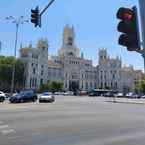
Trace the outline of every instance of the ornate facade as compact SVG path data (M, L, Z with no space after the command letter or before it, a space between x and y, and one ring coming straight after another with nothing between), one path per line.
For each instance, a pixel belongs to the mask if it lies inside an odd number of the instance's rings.
M124 68L122 68L122 63L120 58L113 59L108 56L106 49L99 49L99 62L98 66L93 66L92 61L84 58L83 54L80 55L80 51L77 47L75 43L75 33L73 27L65 26L63 33L62 47L58 51L58 56L50 56L48 53L48 44L47 40L42 39L38 41L37 48L32 48L31 44L30 46L25 48L21 48L20 55L21 59L25 62L25 68L26 80L25 84L26 88L38 89L41 84L45 83L49 80L55 80L64 82L64 89L67 90L79 89L80 90L87 90L100 88L103 89L114 89L119 91L123 91L123 86L129 86L131 91L135 90L134 89L135 77L136 75L136 81L138 81L137 79L142 78L139 76L143 73L139 71L134 74L134 70L131 71ZM132 84L134 85L129 85Z

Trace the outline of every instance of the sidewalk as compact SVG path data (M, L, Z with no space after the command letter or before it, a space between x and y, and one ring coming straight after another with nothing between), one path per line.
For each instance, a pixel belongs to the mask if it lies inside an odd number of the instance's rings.
M104 101L108 102L117 103L121 103L134 104L138 104L145 105L145 99L135 99L121 98L114 98L116 99L112 98L106 98L106 100Z

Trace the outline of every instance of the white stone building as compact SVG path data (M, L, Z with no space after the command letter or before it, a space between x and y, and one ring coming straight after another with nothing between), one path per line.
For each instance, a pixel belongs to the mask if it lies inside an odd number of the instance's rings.
M104 89L119 90L120 88L120 82L121 78L120 74L121 66L121 59L118 58L118 57L115 59L110 58L107 53L107 50L106 49L103 49L99 50L99 63L98 67L99 77L99 87L100 89Z
M39 40L37 47L37 49L32 48L32 45L29 45L29 47L23 48L20 51L20 56L23 61L24 63L25 61L25 72L26 76L25 87L28 88L39 88L40 84L45 83L47 82L48 72L48 45L47 40Z
M65 90L71 90L76 89L83 90L98 89L96 88L105 89L110 89L122 92L126 86L130 87L133 92L135 84L141 76L142 72L140 71L136 71L132 70L122 67L122 63L120 58L118 57L115 59L110 58L108 54L106 49L99 49L99 62L98 66L93 66L92 61L84 58L83 54L80 55L80 51L77 47L75 43L75 36L74 27L70 28L69 26L65 26L63 33L62 47L58 51L58 55L54 56L50 56L48 52L48 44L47 40L42 39L38 41L37 48L32 48L31 44L30 46L25 48L21 48L20 55L21 59L24 61L26 66L25 69L26 78L25 87L28 88L38 89L41 86L39 85L45 83L49 80L63 81Z
M108 89L115 90L121 92L127 93L128 92L135 92L136 84L143 79L143 72L140 70L134 70L133 66L123 66L122 68L122 63L121 58L117 57L116 59L110 58L111 57L107 54L107 50L105 49L100 49L99 52L99 58L98 73L99 77L98 78L98 84L100 89Z
M76 47L75 42L75 38L74 27L71 28L67 26L64 28L63 35L63 41L62 46L58 53L58 56L49 56L48 53L48 44L47 40L39 40L38 44L36 49L35 49L30 46L26 48L22 48L20 52L20 56L22 60L26 63L26 88L34 88L38 89L40 85L40 84L45 83L49 80L53 80L62 81L64 82L64 89L66 90L70 90L74 89L74 87L77 89L84 90L93 89L97 88L97 68L92 65L92 61L90 60L84 59L83 55L80 56L80 53L78 48Z

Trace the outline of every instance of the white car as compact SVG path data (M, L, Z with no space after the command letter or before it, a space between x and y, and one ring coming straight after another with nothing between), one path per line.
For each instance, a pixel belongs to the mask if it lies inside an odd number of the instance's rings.
M43 102L47 102L51 103L55 101L55 98L52 93L46 92L44 92L39 98L39 102L42 103Z
M115 97L121 98L124 97L123 93L119 93L115 94Z
M145 95L144 95L140 97L143 99L145 99Z
M71 91L66 91L68 92L64 92L63 95L66 96L70 96L68 95L72 96L74 93Z
M0 92L0 102L4 102L6 98L5 92L4 94L1 90Z

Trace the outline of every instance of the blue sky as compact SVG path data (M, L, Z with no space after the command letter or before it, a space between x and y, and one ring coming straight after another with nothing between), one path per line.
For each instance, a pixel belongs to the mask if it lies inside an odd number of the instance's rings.
M84 52L85 58L92 59L94 64L97 64L98 60L98 49L103 47L108 49L108 52L112 57L121 56L124 64L132 64L138 69L143 69L143 60L141 56L135 52L129 52L124 48L117 44L119 34L116 29L118 21L116 18L116 13L119 7L131 7L136 4L137 4L137 0L85 0L87 1L81 0L56 0L52 7L45 13L42 19L42 28L34 28L31 23L23 25L22 24L19 31L18 50L21 43L25 46L32 42L33 46L35 47L38 39L43 37L48 39L50 47L49 50L49 54L56 55L57 51L61 46L62 42L62 33L63 27L67 24L75 26L76 38L76 42L77 46L80 50ZM7 16L14 15L12 16L18 17L22 15L26 17L25 18L30 20L30 12L31 8L35 8L38 4L42 10L48 2L48 0L26 0L24 1L20 0L1 0L0 5L0 39L2 42L2 50L0 54L5 55L13 55L14 53L15 25L3 19Z

